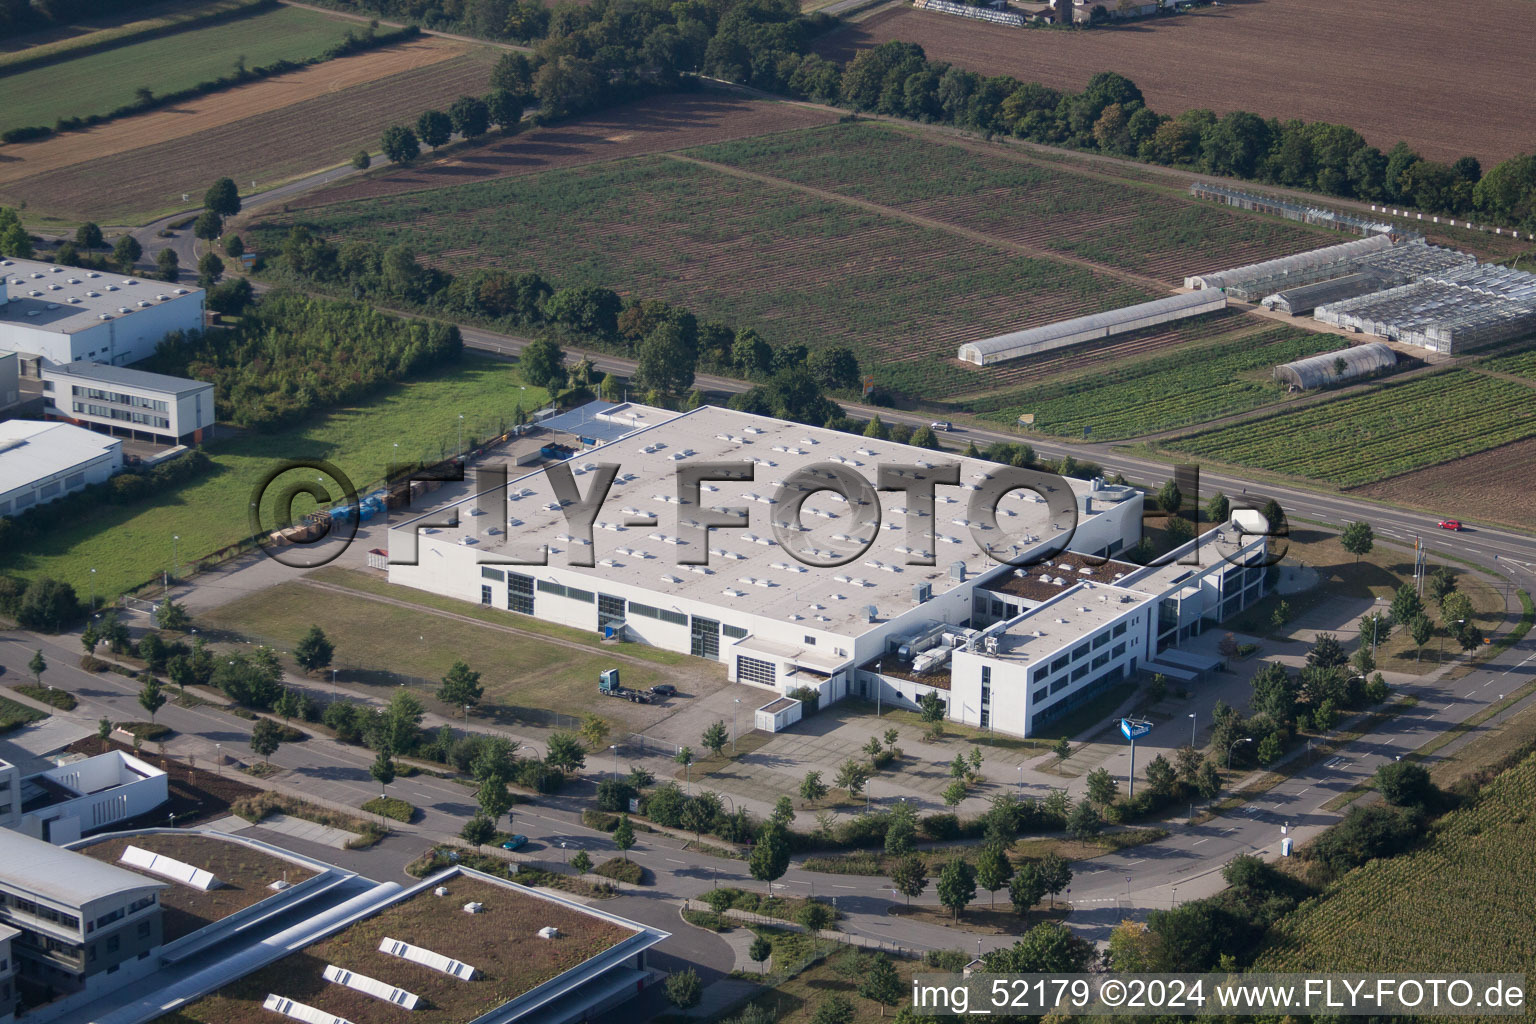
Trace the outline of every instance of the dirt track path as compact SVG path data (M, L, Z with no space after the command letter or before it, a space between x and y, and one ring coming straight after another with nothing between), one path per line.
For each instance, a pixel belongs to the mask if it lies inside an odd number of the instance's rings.
M830 202L901 220L915 225L953 235L990 247L1044 260L1069 264L1159 292L1169 292L1168 283L1152 277L1106 267L1095 262L1001 238L936 219L871 202L842 195L835 192L767 175L675 153L666 153L667 158L696 165L720 173L796 191Z

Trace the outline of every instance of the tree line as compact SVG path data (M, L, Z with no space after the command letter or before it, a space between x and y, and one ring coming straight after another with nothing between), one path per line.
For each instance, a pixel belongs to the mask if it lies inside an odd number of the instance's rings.
M801 15L793 0L697 0L675 5L657 0L606 0L544 12L534 0L483 0L470 4L432 0L331 0L335 8L367 11L492 38L537 42L535 56L509 55L497 69L494 85L543 109L541 117L562 117L679 86L686 74L697 73L813 101L1123 157L1341 197L1398 204L1536 230L1536 155L1517 155L1486 171L1471 155L1448 163L1426 160L1402 141L1384 152L1348 126L1194 109L1170 116L1153 112L1132 80L1112 72L1099 73L1078 93L1004 76L986 76L928 57L917 43L890 42L862 51L845 65L809 52L815 38L839 22L823 14Z

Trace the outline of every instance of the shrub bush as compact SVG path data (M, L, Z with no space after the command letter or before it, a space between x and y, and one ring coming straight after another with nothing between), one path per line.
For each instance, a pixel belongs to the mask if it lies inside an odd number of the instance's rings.
M646 871L639 863L621 858L612 858L597 865L594 869L594 873L620 881L632 884L646 884Z
M952 813L937 813L924 817L921 821L921 827L924 834L929 838L935 840L950 840L959 837L961 830L960 822L958 816Z
M173 729L163 724L147 722L118 722L116 727L136 737L142 742L156 742L164 739L172 735Z
M398 821L408 823L413 819L417 812L417 808L408 802L397 798L387 797L377 797L361 805L361 809L371 814L375 814Z
M14 687L17 692L58 709L67 711L74 710L78 702L74 695L68 691L47 686L41 686L33 684L21 684Z

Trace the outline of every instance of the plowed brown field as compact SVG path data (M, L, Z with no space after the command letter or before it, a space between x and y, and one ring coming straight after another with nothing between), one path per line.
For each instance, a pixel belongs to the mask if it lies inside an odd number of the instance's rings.
M1435 515L1490 521L1528 529L1536 528L1536 495L1529 483L1536 470L1536 438L1472 455L1354 489L1351 493L1396 504L1425 509ZM1433 532L1434 523L1426 518L1426 528Z
M457 95L484 93L495 54L484 49L383 77L262 112L246 108L244 117L200 132L0 184L0 201L12 205L25 200L30 211L64 218L89 219L108 224L140 223L179 208L181 193L201 193L212 179L227 175L244 187L254 179L260 189L307 172L340 163L361 148L376 148L382 129L392 123L414 120L415 113L430 107L445 108ZM230 102L235 94L222 94L222 101Z
M1489 0L1465 7L1415 0L1229 0L1224 6L1178 16L1161 16L1118 27L1075 32L1009 29L898 5L826 38L819 50L843 60L862 48L894 39L919 43L929 56L988 74L1007 74L1061 88L1080 89L1096 71L1114 70L1137 82L1152 108L1166 115L1201 106L1223 112L1241 108L1263 116L1327 121L1352 126L1383 151L1402 138L1429 159L1450 160L1470 153L1489 165L1531 147L1530 125L1536 122L1536 92L1529 87L1530 41L1536 34L1536 5L1529 0Z
M664 95L632 103L561 125L498 138L476 147L462 150L448 160L419 167L391 171L366 181L349 182L315 193L291 205L296 208L420 190L679 149L829 123L833 115L796 105L712 92Z

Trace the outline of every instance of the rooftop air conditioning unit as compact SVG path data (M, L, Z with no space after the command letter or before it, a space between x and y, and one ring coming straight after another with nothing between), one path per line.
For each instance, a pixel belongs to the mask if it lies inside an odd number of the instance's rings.
M878 616L877 606L873 605L869 605L865 607L866 621L872 623L876 621Z
M950 568L950 577L959 582L965 582L966 567L965 562L961 561L953 562Z

